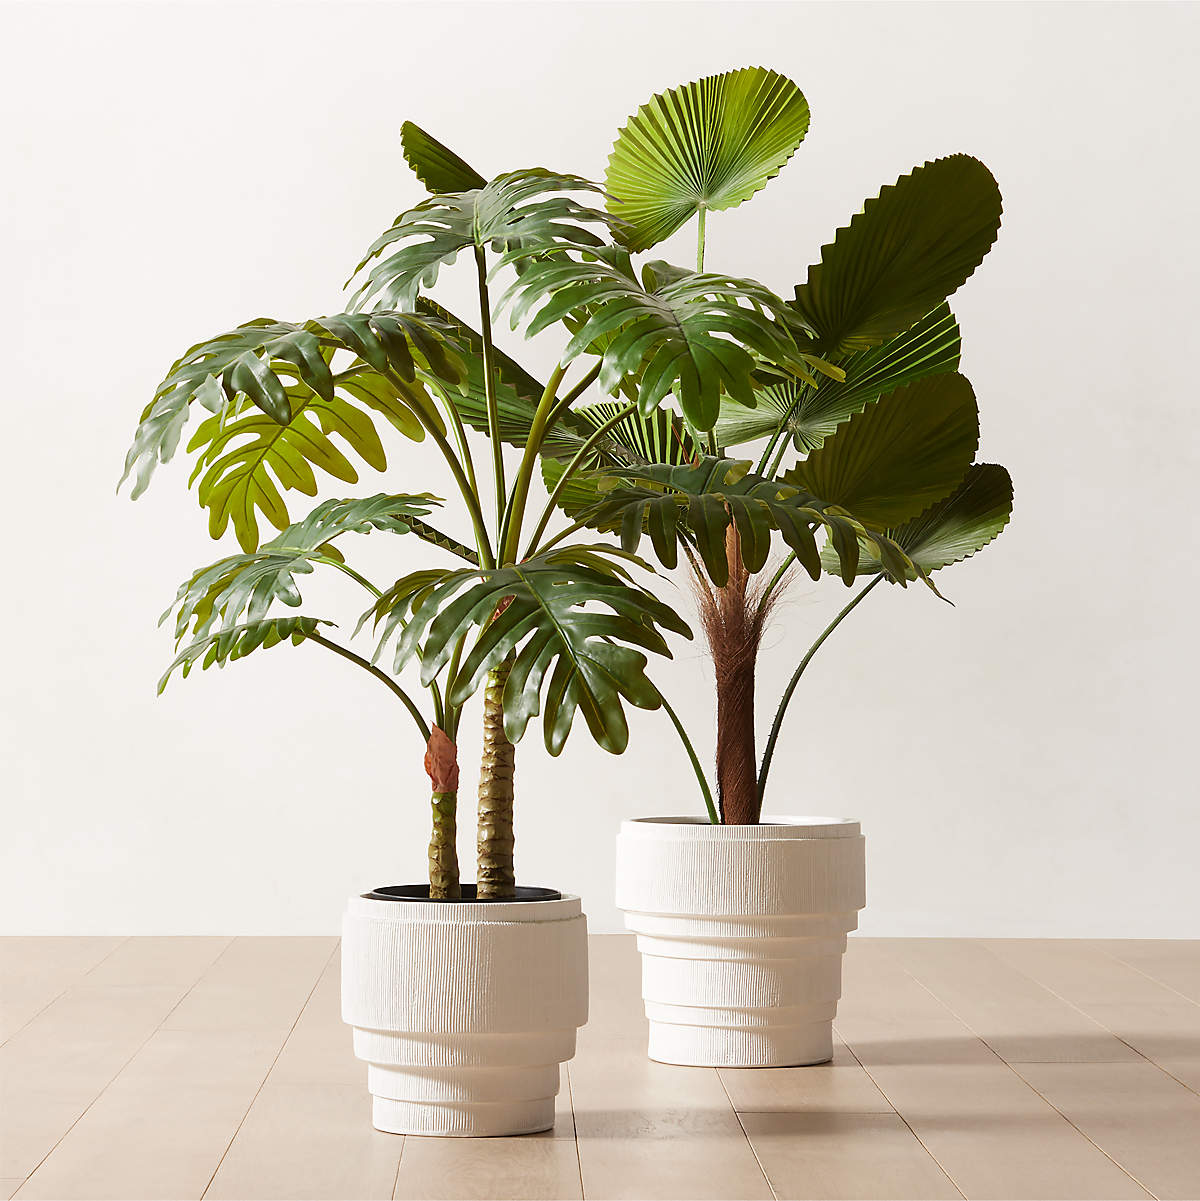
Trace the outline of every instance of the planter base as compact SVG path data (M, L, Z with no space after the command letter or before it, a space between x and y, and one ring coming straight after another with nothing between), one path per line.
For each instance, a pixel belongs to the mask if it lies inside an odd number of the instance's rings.
M841 990L841 959L863 903L863 842L857 823L833 819L787 818L759 826L715 826L679 819L649 819L624 823L618 842L617 898L642 957L642 995L649 1024L649 1058L674 1065L734 1068L807 1066L832 1059L832 1024Z
M833 1054L831 1021L781 1029L741 1029L681 1025L652 1021L649 1025L648 1058L661 1063L684 1066L727 1067L778 1067L807 1066L828 1062Z
M576 1030L587 1018L587 928L577 897L507 902L393 900L384 892L367 897L352 898L343 926L343 1018L353 1026L354 1055L366 1062L375 1128L388 1133L445 1136L503 1136L538 1132L552 1128L561 1063L574 1055Z

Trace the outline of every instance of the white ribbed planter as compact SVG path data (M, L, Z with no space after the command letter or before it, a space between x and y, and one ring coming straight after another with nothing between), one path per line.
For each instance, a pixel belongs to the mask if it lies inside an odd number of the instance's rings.
M697 1066L762 1067L803 1065L827 1061L832 1056L832 1024L841 990L841 958L865 900L864 840L857 821L818 817L773 817L770 824L721 826L697 819L674 817L623 821L617 841L616 900L642 954L644 1003L649 1023L649 1057L660 1062Z
M448 902L351 898L343 921L342 1014L353 1030L354 1054L367 1062L368 1087L373 1096L373 1125L380 1130L401 1134L482 1136L523 1134L552 1128L560 1064L575 1055L576 1029L587 1021L588 985L586 922L578 896L517 902Z

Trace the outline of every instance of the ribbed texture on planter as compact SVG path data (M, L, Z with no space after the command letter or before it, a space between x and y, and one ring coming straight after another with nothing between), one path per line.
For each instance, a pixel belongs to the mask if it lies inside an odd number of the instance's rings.
M662 1062L698 1066L790 1066L824 1062L832 1056L832 1022L841 990L841 961L847 932L856 928L858 911L865 906L865 844L857 822L820 817L781 817L757 826L718 826L686 817L625 821L618 836L616 900L642 954L644 1002L650 1025L649 1056Z
M354 1029L354 1053L368 1063L368 1087L373 1096L373 1125L388 1132L433 1135L513 1135L551 1128L561 1063L574 1055L577 1028L586 1022L588 990L586 921L578 897L513 903L389 901L353 897L343 921L342 1015Z

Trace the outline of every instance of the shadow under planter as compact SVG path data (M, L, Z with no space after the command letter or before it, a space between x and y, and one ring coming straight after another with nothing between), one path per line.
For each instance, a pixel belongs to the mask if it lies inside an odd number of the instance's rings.
M373 1097L373 1124L377 1129L398 1134L485 1136L531 1133L552 1128L561 1064L575 1055L576 1029L586 1023L588 999L587 929L579 898L540 889L521 889L519 897L500 901L430 901L426 886L394 886L350 899L343 921L342 1017L353 1029L354 1054L368 1063L368 1087Z
M636 933L643 969L642 995L649 1024L649 1057L660 1062L690 1066L751 1067L797 1066L825 1062L832 1057L832 1024L841 990L841 962L848 932L856 928L858 911L865 906L865 844L857 821L821 817L781 817L756 825L718 825L685 816L623 821L617 841L616 903L625 913L625 925Z

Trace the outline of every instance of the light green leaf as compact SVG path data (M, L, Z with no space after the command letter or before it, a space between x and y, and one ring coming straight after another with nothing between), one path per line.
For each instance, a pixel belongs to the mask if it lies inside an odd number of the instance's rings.
M887 394L838 427L809 457L784 474L783 479L853 513L863 524L879 530L902 523L952 491L972 461L978 446L978 411L973 391L967 379L955 372L926 377Z
M1003 203L995 180L982 162L961 153L925 163L881 190L823 249L821 262L810 268L806 283L796 287L794 307L817 337L819 351L835 355L872 347L902 332L954 292L974 272L997 237Z
M195 402L213 412L197 429L187 449L200 452L191 480L200 480L198 498L210 511L210 533L219 538L231 521L244 551L258 546L258 513L282 530L291 521L281 492L294 489L315 496L317 485L314 467L350 484L358 480L357 468L330 438L336 436L361 460L381 471L387 462L372 414L383 418L410 439L422 440L426 423L443 430L442 420L421 382L431 377L455 387L466 385L467 369L443 326L430 316L380 312L371 314L341 314L296 325L262 318L192 348L175 364L144 413L127 458L124 478L135 473L134 497L144 492L155 466L172 458ZM344 370L334 372L331 360L339 350L355 356Z
M768 184L798 148L809 127L809 106L796 85L783 76L760 67L748 67L701 79L654 96L621 128L611 153L606 179L610 212L625 223L617 229L618 237L633 251L644 250L665 239L701 209L722 210L739 205Z

